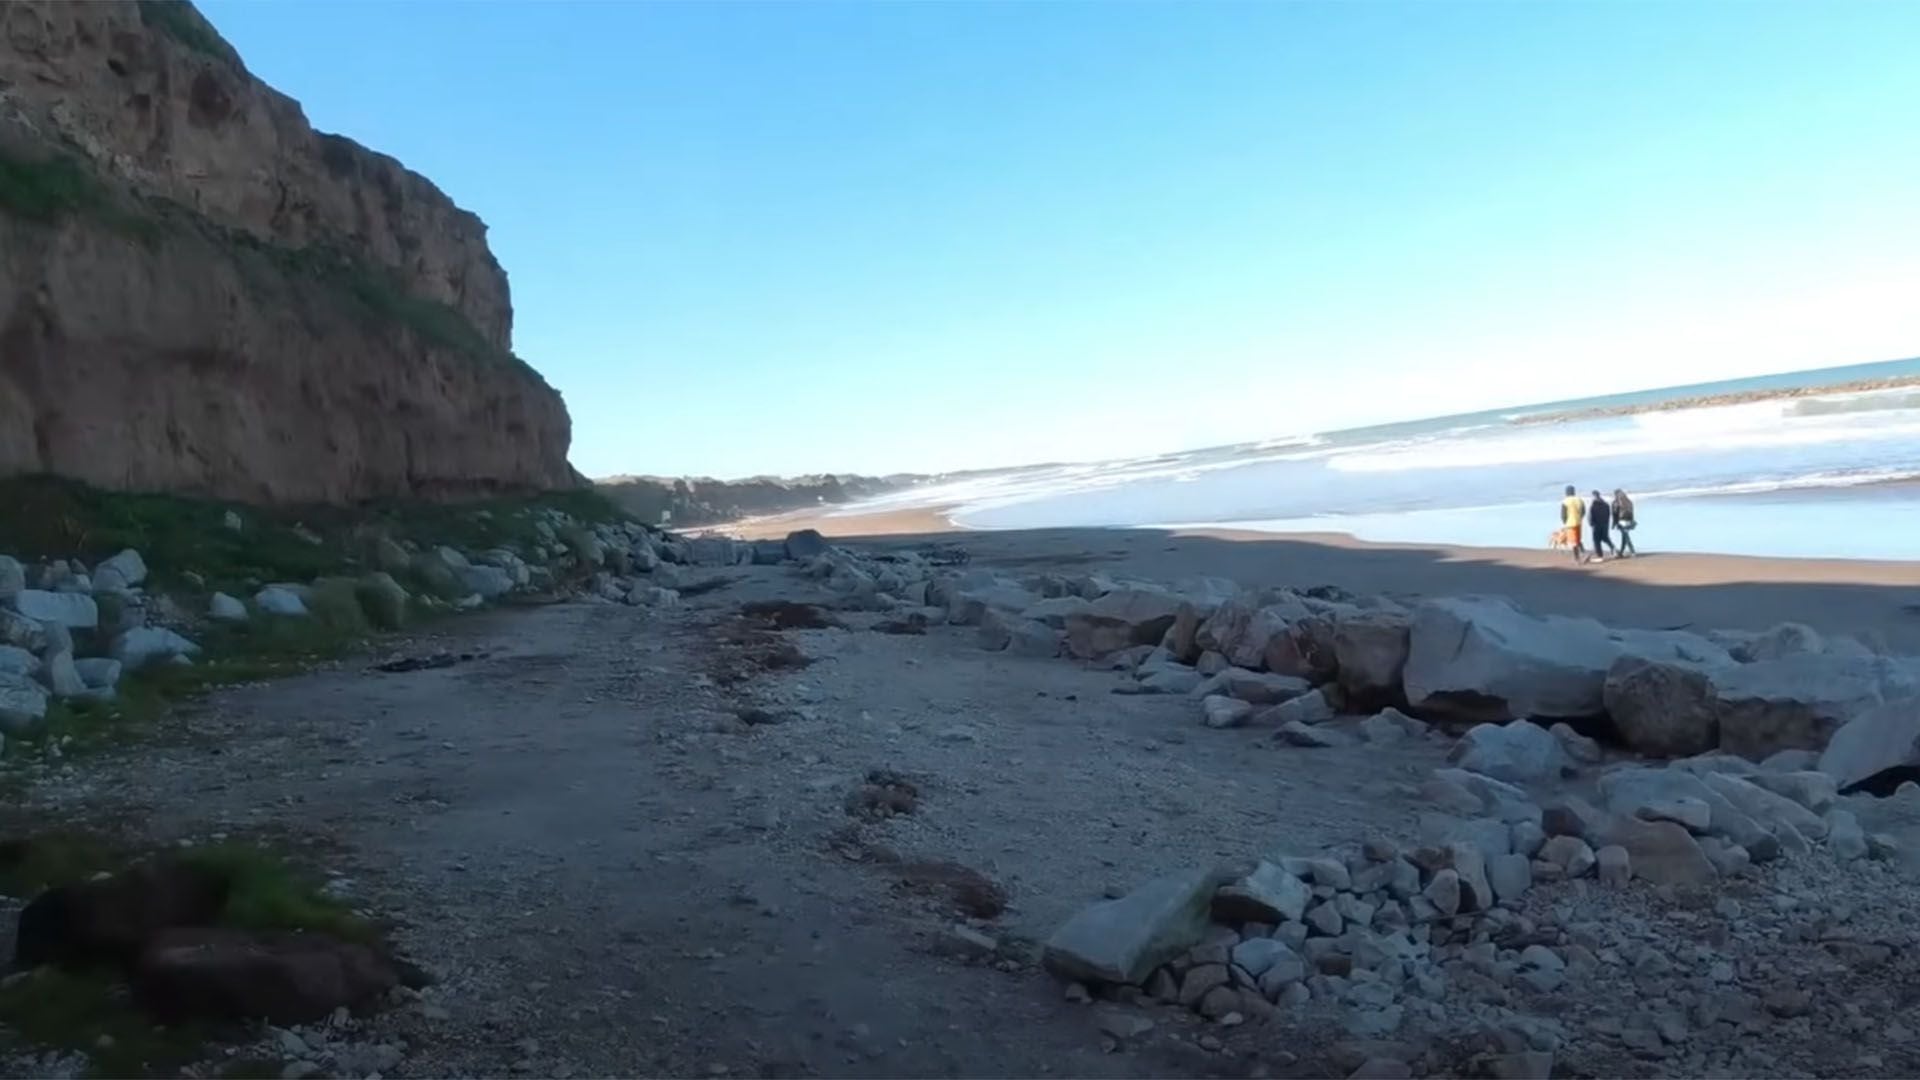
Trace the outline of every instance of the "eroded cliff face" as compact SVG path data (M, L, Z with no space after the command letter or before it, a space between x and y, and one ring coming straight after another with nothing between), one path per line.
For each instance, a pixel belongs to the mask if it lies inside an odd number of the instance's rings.
M511 353L511 310L506 277L486 246L484 225L417 174L346 139L313 132L296 103L251 77L222 39L184 2L0 1L0 472L53 472L116 488L159 489L267 502L344 501L399 495L453 496L571 485L568 417L558 395Z

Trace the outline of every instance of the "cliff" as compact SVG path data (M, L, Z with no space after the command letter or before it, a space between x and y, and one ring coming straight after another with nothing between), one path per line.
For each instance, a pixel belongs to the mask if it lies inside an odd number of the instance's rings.
M0 473L50 472L112 488L164 490L261 502L345 502L392 496L448 497L576 485L566 461L570 423L558 394L512 353L508 280L486 245L484 223L394 160L310 127L297 103L255 79L194 8L177 0L76 3L12 0L0 4Z
M789 478L759 477L729 481L700 478L671 478L640 476L617 476L595 481L600 491L643 522L688 527L711 524L869 498L910 486L926 478L909 476L877 477L820 475Z

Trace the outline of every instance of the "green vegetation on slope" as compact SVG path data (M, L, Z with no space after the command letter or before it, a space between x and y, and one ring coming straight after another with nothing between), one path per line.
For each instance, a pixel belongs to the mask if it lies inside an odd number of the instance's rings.
M117 200L81 160L64 153L35 157L0 144L0 212L45 226L75 219L95 222L152 249L172 231L198 234L235 261L252 281L265 269L296 282L317 283L348 309L377 324L404 326L424 341L482 362L507 364L544 386L544 379L520 358L494 345L455 307L411 293L398 274L325 243L297 249L266 242L244 231L218 225L179 205L162 199ZM154 7L173 8L175 4L155 1Z
M76 158L62 153L40 158L17 154L0 144L0 211L34 222L49 224L74 216L85 216L151 247L161 236L159 223L121 207Z
M404 547L426 550L443 544L471 553L501 547L524 558L545 541L538 526L554 510L587 525L629 520L617 506L590 489L454 504L392 501L360 507L263 508L169 495L110 492L60 477L0 477L0 553L26 560L78 558L89 565L129 547L141 553L150 570L149 587L201 611L214 590L248 598L263 585L292 582L310 586L307 618L256 613L244 623L205 622L190 634L204 650L190 666L155 665L125 676L111 701L54 700L44 725L6 739L6 753L23 755L58 744L64 753L83 752L152 733L175 705L196 700L212 688L292 675L353 653L379 632L442 617L448 609L428 604L435 583L415 571ZM396 607L382 605L366 586L375 570L390 574L412 597ZM118 597L96 596L104 622L112 624ZM237 515L241 529L227 527L227 514Z

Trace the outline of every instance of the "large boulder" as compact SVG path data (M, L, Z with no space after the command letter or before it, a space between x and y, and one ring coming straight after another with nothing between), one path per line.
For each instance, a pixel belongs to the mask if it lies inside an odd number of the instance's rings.
M401 628L406 622L410 598L408 593L389 573L377 571L362 577L355 585L356 596L367 619L376 627L389 630Z
M33 652L11 645L0 645L0 675L33 676L40 671L41 661Z
M71 651L65 649L48 653L41 676L43 682L55 698L65 699L83 695L90 689L78 671Z
M1712 677L1722 750L1758 761L1782 749L1822 750L1845 723L1884 703L1920 696L1920 663L1875 656L1816 654L1799 654L1772 660L1716 668Z
M1818 767L1843 791L1890 769L1920 768L1920 698L1906 698L1871 707L1848 721L1837 730L1819 758Z
M1712 884L1718 873L1697 841L1681 826L1672 822L1623 817L1613 822L1606 836L1606 844L1627 850L1632 874L1656 885L1701 886Z
M1198 629L1195 642L1201 651L1218 651L1234 666L1251 669L1266 667L1266 657L1275 640L1289 635L1294 625L1313 616L1313 612L1292 595L1282 594L1280 601L1256 607L1243 600L1231 599L1221 603L1217 610Z
M5 608L0 608L0 645L16 647L32 653L42 652L48 644L49 632L45 624Z
M1526 615L1499 597L1428 600L1414 610L1403 686L1412 706L1485 720L1582 718L1604 712L1604 683L1609 669L1623 654L1698 662L1729 661L1723 649L1696 635L1670 631L1614 631L1591 619Z
M1086 608L1064 617L1068 653L1077 658L1091 659L1137 645L1157 645L1173 625L1183 600L1175 594L1144 588L1123 588L1111 591L1088 604Z
M827 554L831 547L820 532L813 529L805 529L789 533L784 542L785 553L788 558L803 562Z
M1178 663L1191 665L1195 663L1204 652L1198 644L1198 633L1203 621L1197 609L1191 602L1183 602L1176 610L1175 620L1163 637L1161 644Z
M95 629L99 624L98 605L92 596L78 592L58 592L34 589L22 589L13 596L12 603L17 614L42 623L48 623L71 629Z
M468 593L479 596L484 600L492 600L508 593L515 587L515 579L511 572L503 568L490 565L471 565L457 573L458 579Z
M1360 611L1336 616L1334 623L1334 646L1338 682L1350 705L1377 708L1388 706L1402 699L1405 668L1410 648L1410 620L1405 614L1388 611Z
M253 599L254 605L262 612L271 615L286 617L305 617L310 614L303 595L305 590L299 586L287 585L268 585L257 591Z
M1607 810L1616 817L1637 818L1658 818L1665 809L1689 800L1706 804L1710 811L1706 832L1745 847L1757 863L1777 857L1781 851L1774 825L1760 822L1706 782L1701 776L1676 768L1632 767L1614 769L1600 777L1599 792Z
M14 734L31 729L45 718L49 692L27 675L0 673L0 732Z
M1747 638L1729 651L1734 659L1743 663L1774 660L1792 656L1825 654L1828 650L1826 642L1818 632L1803 624L1788 622L1779 624L1767 631Z
M1719 745L1719 722L1710 669L1678 661L1657 661L1638 656L1622 656L1607 670L1602 693L1603 706L1624 744L1645 755L1679 757L1703 753Z
M172 630L159 627L141 627L126 631L115 639L109 652L112 658L119 661L125 671L135 671L152 664L169 661L177 657L190 657L202 651L199 645Z
M272 932L216 928L170 930L154 938L141 953L131 979L135 997L159 1019L176 1023L191 1020L236 1021L260 1018L281 1025L312 1022L378 999L399 984L397 973L389 962L367 946L338 940L324 934Z
M1249 874L1221 886L1212 899L1212 913L1216 920L1228 923L1263 923L1275 924L1300 921L1313 898L1311 887L1299 877L1272 862L1260 861Z
M210 598L208 616L216 621L233 623L246 622L249 618L249 613L243 602L223 592L214 592Z
M1018 614L1034 606L1040 598L1015 582L998 581L954 593L949 600L949 622L956 625L980 625L990 611Z
M1199 943L1206 932L1214 893L1230 876L1218 869L1177 872L1151 881L1123 897L1096 903L1076 914L1047 940L1043 953L1044 967L1062 978L1113 984L1142 984L1153 970Z
M1208 678L1190 691L1194 696L1223 695L1256 705L1276 705L1302 696L1312 691L1313 686L1304 679L1231 667Z
M120 661L110 658L82 658L74 661L75 670L87 688L95 690L105 690L113 688L117 685L122 675L123 665Z
M131 549L126 549L98 564L92 573L92 585L95 592L124 592L143 583L148 575L148 568L138 551Z
M1450 754L1450 759L1464 770L1505 781L1522 782L1557 779L1568 760L1559 739L1546 729L1523 720L1505 724L1480 724L1466 732Z
M1042 623L1054 629L1064 630L1068 616L1082 612L1088 607L1088 601L1076 596L1062 596L1040 600L1020 613L1023 618Z

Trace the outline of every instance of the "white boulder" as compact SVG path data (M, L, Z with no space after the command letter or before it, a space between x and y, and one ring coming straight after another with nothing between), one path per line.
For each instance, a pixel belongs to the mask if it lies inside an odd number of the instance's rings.
M131 549L126 549L96 565L92 575L93 591L118 593L127 591L143 583L148 575L148 568L138 551Z
M1832 779L1839 789L1844 790L1888 769L1920 765L1920 698L1908 698L1878 705L1865 710L1838 729L1820 756L1817 769Z
M110 651L113 659L118 660L125 671L135 671L152 664L173 661L177 658L190 657L200 652L200 646L172 630L158 627L141 627L126 631L116 639Z
M269 585L259 590L253 598L254 605L264 613L278 616L291 617L307 616L309 612L301 593L296 587L284 585Z
M45 718L48 699L48 693L40 684L25 676L0 673L0 732L15 734L25 731Z
M1462 769L1509 782L1525 782L1558 778L1569 761L1558 738L1545 728L1522 720L1505 724L1480 724L1466 732L1450 754L1450 759Z
M249 614L243 602L223 592L215 592L209 600L209 617L217 621L228 622L244 622L249 618ZM294 603L299 605L302 613L305 609L298 597L288 593Z
M1403 684L1411 705L1497 720L1536 717L1554 719L1598 716L1604 709L1603 690L1608 670L1623 654L1698 662L1729 661L1723 649L1696 635L1670 631L1614 631L1591 619L1527 616L1499 597L1428 600L1414 610Z
M48 623L71 629L93 629L99 626L98 606L90 595L77 592L58 592L24 588L13 597L14 610L22 616L43 623Z

